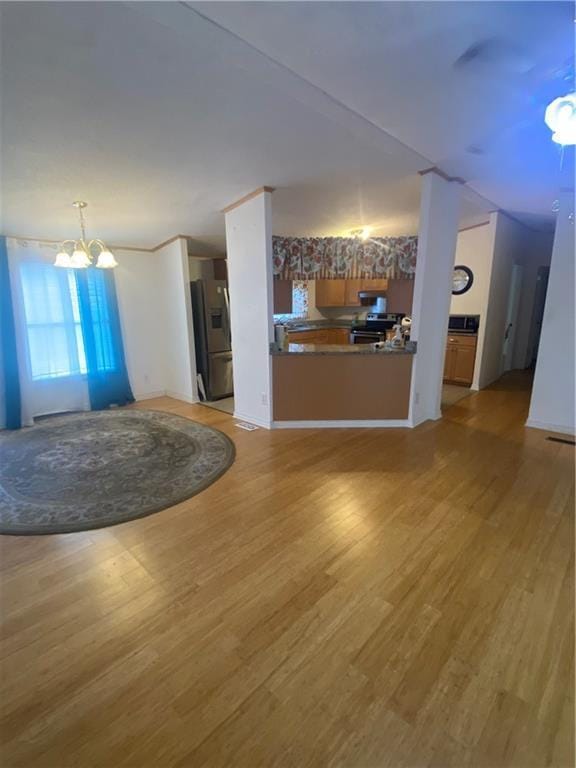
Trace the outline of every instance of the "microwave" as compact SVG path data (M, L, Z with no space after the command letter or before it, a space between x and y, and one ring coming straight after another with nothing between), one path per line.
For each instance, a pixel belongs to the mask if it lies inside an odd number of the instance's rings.
M448 330L452 333L458 333L475 334L478 332L480 316L475 315L449 315L449 323Z

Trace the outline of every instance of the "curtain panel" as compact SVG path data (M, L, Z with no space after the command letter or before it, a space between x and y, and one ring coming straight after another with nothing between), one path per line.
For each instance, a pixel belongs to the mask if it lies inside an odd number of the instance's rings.
M417 236L371 238L365 241L355 238L333 237L287 237L273 236L273 274L280 279L299 280L358 278L374 279L381 278L392 279L396 278L413 279L416 270Z
M0 428L19 429L22 425L22 414L19 367L15 329L15 325L6 241L5 236L0 236Z
M7 259L0 248L0 284L2 353L0 357L0 427L8 420L3 417L9 402L16 403L9 387L19 388L21 405L21 426L31 426L36 416L70 411L97 410L114 405L124 405L134 401L127 374L113 273L92 267L83 270L61 269L53 266L57 245L9 238ZM12 301L11 312L7 312L8 298ZM16 368L14 361L14 344L16 351Z

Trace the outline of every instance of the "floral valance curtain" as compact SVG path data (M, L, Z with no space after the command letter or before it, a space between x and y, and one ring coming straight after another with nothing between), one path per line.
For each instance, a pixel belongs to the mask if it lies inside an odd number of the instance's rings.
M370 279L385 278L392 279L396 278L413 279L416 267L417 244L418 238L414 236L371 238L365 241L355 238L331 237L287 237L273 236L273 267L274 275L283 279L300 280L349 278L365 278Z

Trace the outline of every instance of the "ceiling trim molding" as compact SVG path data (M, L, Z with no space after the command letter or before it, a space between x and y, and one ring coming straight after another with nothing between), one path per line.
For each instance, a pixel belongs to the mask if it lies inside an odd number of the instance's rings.
M161 249L175 241L179 239L187 239L192 237L188 235L177 234L150 249L151 252L155 252Z
M454 182L463 185L467 185L467 181L460 177L452 177L447 174L438 167L434 166L417 172L421 177L430 173L434 173L449 182Z
M477 228L486 226L490 223L488 219L487 221L482 222L463 227L458 230L458 232L463 232Z
M246 202L266 192L271 193L275 191L275 188L268 186L263 186L258 188L234 202L223 208L221 212L225 214L240 206Z

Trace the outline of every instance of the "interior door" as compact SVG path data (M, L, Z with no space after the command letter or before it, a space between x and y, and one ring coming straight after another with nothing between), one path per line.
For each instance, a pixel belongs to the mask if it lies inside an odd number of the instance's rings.
M528 348L527 364L534 365L536 361L541 333L546 296L549 276L549 266L538 267L532 318L530 332Z
M523 267L516 263L513 267L512 272L508 298L508 302L502 352L502 373L512 369L514 347L518 323L518 319L523 271Z

